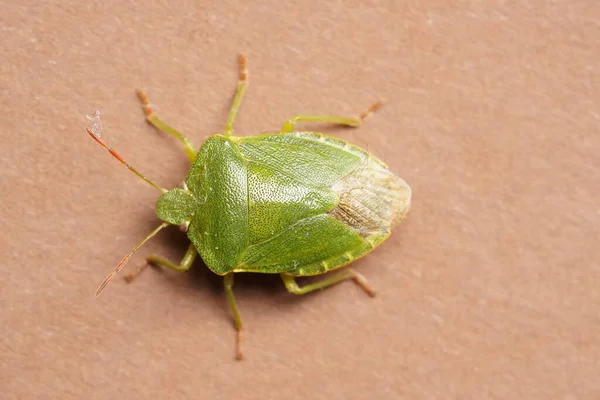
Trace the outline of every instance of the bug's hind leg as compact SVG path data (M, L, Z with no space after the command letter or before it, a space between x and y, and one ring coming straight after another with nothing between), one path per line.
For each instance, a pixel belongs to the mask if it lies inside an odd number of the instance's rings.
M361 274L350 268L348 268L325 277L319 281L300 287L295 280L294 276L284 273L280 274L283 281L288 291L297 295L307 294L316 290L323 289L349 279L353 279L366 293L372 297L374 297L376 292L370 287L366 278Z
M146 262L137 270L131 273L124 277L127 282L130 282L138 276L148 265L163 266L178 271L185 271L189 270L193 263L198 253L196 249L191 242L179 265L163 257L154 254L150 255L146 258Z
M232 314L235 328L237 333L236 340L236 358L241 361L244 358L242 348L242 336L243 326L241 318L233 292L233 273L231 272L225 275L224 280L225 291Z
M146 115L147 121L157 129L163 132L171 135L177 138L183 143L184 149L191 163L193 163L196 157L196 151L190 140L184 135L175 129L165 123L157 116L153 112L146 95L142 90L138 89L136 93L142 104L143 109Z
M378 102L369 107L369 109L365 112L356 117L332 116L306 115L295 115L285 122L282 127L280 133L289 133L294 131L296 123L303 121L321 122L344 125L355 127L359 127L363 123L365 119L371 116L377 109L381 107L382 103Z

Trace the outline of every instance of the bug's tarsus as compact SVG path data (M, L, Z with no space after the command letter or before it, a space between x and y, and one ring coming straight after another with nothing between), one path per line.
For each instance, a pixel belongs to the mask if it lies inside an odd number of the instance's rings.
M367 280L365 276L353 270L353 274L352 278L354 282L358 284L369 296L374 297L376 296L376 291L369 285Z
M239 57L240 71L240 81L247 81L249 74L247 67L247 62L245 57L242 53L237 56Z
M242 338L243 332L241 329L237 330L236 331L236 360L240 360L238 361L244 360L244 355L242 347Z
M368 118L383 105L383 101L379 101L370 106L368 110L360 115L359 117L362 123L364 120Z
M153 115L153 111L149 103L147 95L140 89L136 89L136 94L142 104L142 107L146 116L150 116Z
M138 277L140 273L144 271L150 264L147 260L142 264L141 264L132 272L123 277L125 278L124 279L127 283L131 283L134 279Z
M166 221L156 228L139 243L134 247L130 253L123 258L111 273L107 275L103 282L101 283L95 294L97 297L105 288L114 277L126 264L129 260L137 251L141 247L150 239L154 236L161 230L169 225Z
M241 53L239 56L239 79L236 92L227 120L225 128L225 136L231 136L233 133L233 124L237 114L240 105L245 92L249 84L249 72L248 72L246 59Z

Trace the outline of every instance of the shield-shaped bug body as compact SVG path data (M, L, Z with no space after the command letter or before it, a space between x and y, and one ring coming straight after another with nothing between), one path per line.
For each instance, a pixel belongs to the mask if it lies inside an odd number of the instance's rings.
M248 76L244 57L240 55L240 78L224 132L210 136L197 151L187 137L163 122L153 113L144 94L138 90L148 121L158 129L180 139L192 165L181 187L168 190L162 188L133 168L100 138L99 114L95 114L87 133L138 176L162 192L156 204L157 217L163 222L129 253L107 277L97 290L97 295L143 244L166 226L177 225L186 232L191 242L181 262L176 263L155 255L147 256L147 262L181 271L189 269L199 253L209 270L224 277L225 290L232 313L237 334L236 358L243 359L241 345L242 322L232 290L234 274L244 272L279 274L288 290L295 294L304 294L327 287L352 278L370 295L375 295L363 276L350 268L328 274L318 281L301 287L296 283L296 277L320 275L339 268L367 254L389 237L392 228L404 218L410 206L411 190L404 181L392 173L384 163L366 151L345 141L315 132L295 131L295 124L302 121L325 122L358 127L380 104L376 104L358 117L297 115L285 122L279 133L240 137L233 136L233 123L248 84ZM138 272L125 277L130 281Z

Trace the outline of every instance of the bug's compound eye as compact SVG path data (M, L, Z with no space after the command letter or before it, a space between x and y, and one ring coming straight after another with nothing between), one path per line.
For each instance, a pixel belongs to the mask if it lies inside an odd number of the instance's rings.
M179 225L179 230L184 233L188 232L190 221L188 220Z
M157 216L164 221L174 225L185 225L185 231L187 231L187 227L197 207L197 202L192 193L187 190L176 188L163 193L157 200L156 209Z

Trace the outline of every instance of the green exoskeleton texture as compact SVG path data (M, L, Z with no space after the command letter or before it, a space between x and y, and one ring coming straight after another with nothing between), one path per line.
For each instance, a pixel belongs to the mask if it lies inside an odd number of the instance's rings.
M385 165L367 153L340 140L309 132L292 133L241 137L211 136L200 149L186 180L189 191L196 199L196 209L189 221L188 236L209 268L220 276L230 272L286 273L296 276L320 274L339 267L367 253L387 237L395 223L402 219L409 206L410 192L406 184L389 172Z
M320 281L300 287L294 277L317 275L339 268L368 253L388 238L393 227L403 219L410 207L411 190L404 181L392 173L384 163L366 151L342 140L314 132L295 132L295 123L303 121L318 121L357 126L377 108L378 103L359 117L297 115L285 122L280 133L240 137L233 135L233 123L248 83L245 59L241 57L240 80L224 133L211 135L196 152L188 138L160 120L152 111L144 94L138 92L149 122L160 130L181 140L192 165L181 187L166 191L143 176L106 145L95 132L88 130L91 136L135 173L162 192L156 204L157 216L164 222L127 255L98 289L98 294L141 245L165 226L177 225L186 231L191 244L179 265L156 255L148 256L148 262L178 270L188 270L198 253L211 271L225 277L225 288L238 334L237 358L242 359L241 342L242 322L232 289L234 273L249 272L280 274L287 289L294 294L302 294L327 287L347 279L353 279L370 294L375 294L362 275L349 268L325 277Z

